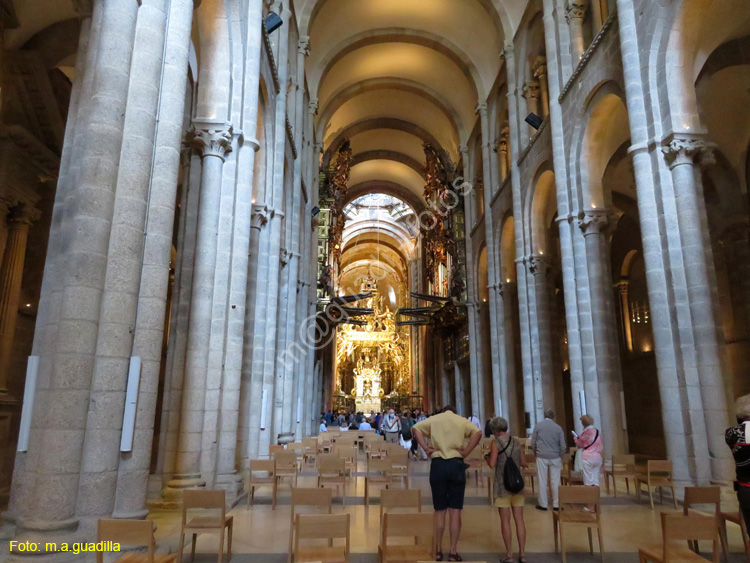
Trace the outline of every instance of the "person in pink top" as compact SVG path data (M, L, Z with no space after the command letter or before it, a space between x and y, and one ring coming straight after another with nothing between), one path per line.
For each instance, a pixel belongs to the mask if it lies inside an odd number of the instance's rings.
M591 486L599 486L599 481L602 463L603 440L600 431L594 427L594 418L588 415L583 415L580 420L585 429L580 436L575 436L575 442L578 449L577 455L581 455L581 463L584 485Z

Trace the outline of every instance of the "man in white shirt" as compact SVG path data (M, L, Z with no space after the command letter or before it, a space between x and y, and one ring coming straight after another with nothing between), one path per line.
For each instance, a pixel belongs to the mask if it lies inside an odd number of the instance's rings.
M381 432L385 433L386 442L398 444L401 428L400 419L395 416L395 409L390 409L381 424Z
M472 424L480 430L482 430L481 423L477 415L474 412L468 419Z
M368 421L368 419L363 419L359 426L359 430L372 430L372 427Z
M320 424L319 428L319 432L327 432L327 428L325 422L325 420L323 419Z

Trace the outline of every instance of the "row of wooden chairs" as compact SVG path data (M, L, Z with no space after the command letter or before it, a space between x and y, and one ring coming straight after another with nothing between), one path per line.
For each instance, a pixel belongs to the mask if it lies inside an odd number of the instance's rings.
M97 542L109 541L131 548L146 548L146 553L127 552L116 559L113 563L169 563L182 562L186 535L191 537L191 560L194 559L197 537L200 533L215 533L219 535L218 563L223 563L225 536L227 545L227 560L231 559L233 524L233 516L226 514L225 490L212 490L190 489L184 491L179 550L178 554L155 554L154 522L150 520L100 519L97 524ZM103 563L105 551L97 551L96 556L97 563Z

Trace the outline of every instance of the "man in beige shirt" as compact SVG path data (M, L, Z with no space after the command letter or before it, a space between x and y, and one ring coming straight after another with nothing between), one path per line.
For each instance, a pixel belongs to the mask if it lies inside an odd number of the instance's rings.
M447 561L463 561L457 551L457 545L461 529L461 512L463 508L466 482L466 468L464 460L474 449L481 439L481 432L468 420L457 415L454 407L446 406L441 414L429 418L415 425L412 429L413 436L431 459L430 484L432 492L434 512L434 531L437 561L443 561L442 542L445 527L446 511L450 516L450 550ZM431 446L426 443L425 438L430 438ZM468 438L468 445L464 445Z

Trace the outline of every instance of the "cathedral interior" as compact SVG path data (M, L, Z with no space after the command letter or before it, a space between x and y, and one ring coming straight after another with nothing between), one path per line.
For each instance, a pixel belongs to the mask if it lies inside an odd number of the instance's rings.
M635 561L641 544L661 542L661 513L684 501L685 487L721 487L722 510L737 511L734 462L724 432L735 420L734 403L750 390L750 2L733 0L0 0L0 557L13 561L94 561L93 556L42 549L20 552L9 542L95 542L99 519L154 520L159 553L177 553L185 491L221 490L235 520L234 561L280 561L287 556L289 492L280 487L278 508L262 492L248 511L250 464L318 436L325 412L438 411L451 404L463 418L507 418L512 436L526 438L552 408L568 438L589 414L604 438L604 471L615 456L632 455L640 472L653 460L671 461L675 488L662 507L601 493L607 549L615 562ZM490 482L469 479L462 549L481 562L501 553L498 516L487 499ZM343 510L352 516L352 551L361 563L378 554L378 517L367 513L363 485L368 462L360 456ZM553 561L552 516L536 512L528 495L529 551ZM731 562L750 555L746 532L731 524L728 539ZM428 466L410 461L411 482L429 499ZM218 539L199 537L197 561L215 558ZM315 470L304 459L298 481L315 484ZM589 549L582 534L569 549L582 554Z

